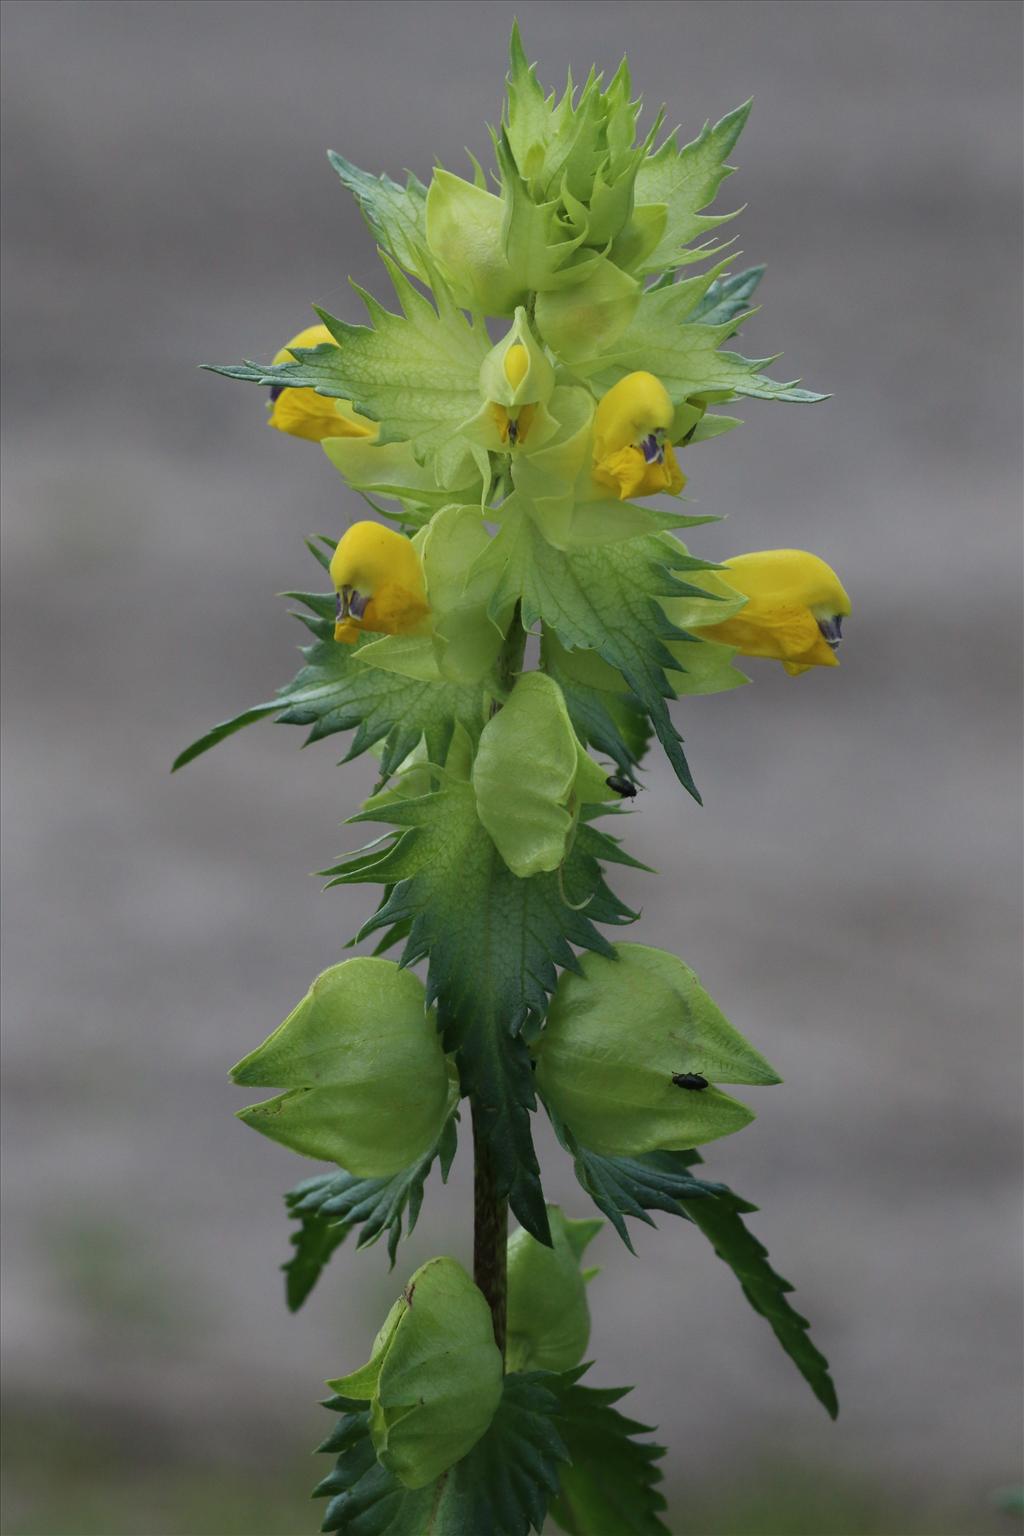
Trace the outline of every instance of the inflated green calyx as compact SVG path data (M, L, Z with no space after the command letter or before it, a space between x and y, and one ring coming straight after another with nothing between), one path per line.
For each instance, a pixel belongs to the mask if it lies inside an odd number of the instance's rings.
M611 1156L635 1156L659 1150L686 1149L737 1131L754 1118L752 1110L711 1086L716 1082L770 1084L781 1081L772 1068L730 1025L688 966L668 952L636 944L619 944L614 959L592 954L583 958L581 975L566 971L561 976L538 1048L537 1088L579 1142L595 1152ZM687 1088L673 1079L693 1075L706 1085Z
M449 1113L449 1071L432 1014L426 1011L424 987L417 977L389 960L356 957L326 970L279 1028L231 1071L232 1081L244 1086L276 1086L289 1090L280 1096L240 1111L238 1117L264 1134L308 1156L336 1162L351 1173L380 1178L397 1172L431 1150Z
M516 1230L508 1239L508 1323L507 1360L509 1369L565 1371L581 1363L589 1341L590 1321L585 1286L598 1270L581 1271L580 1263L584 1250L604 1224L600 1219L571 1220L556 1206L547 1207L553 1246L544 1246L523 1229Z
M379 1462L408 1488L424 1487L465 1456L488 1429L502 1396L502 1357L494 1338L492 1318L486 1300L460 1264L450 1257L437 1257L416 1271L389 1313L375 1341L370 1361L356 1372L328 1383L333 1391L370 1405L370 1431Z

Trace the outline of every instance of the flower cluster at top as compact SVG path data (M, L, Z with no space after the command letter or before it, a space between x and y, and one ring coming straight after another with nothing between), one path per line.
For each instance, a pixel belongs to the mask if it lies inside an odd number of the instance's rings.
M373 636L364 662L412 676L471 683L489 674L515 608L569 650L594 650L618 671L650 717L685 783L662 704L665 694L710 691L743 680L729 662L735 653L777 658L791 674L834 664L849 599L832 569L810 553L782 549L742 555L716 568L692 558L671 530L704 520L639 504L656 495L678 498L687 482L681 461L740 422L712 408L741 396L808 403L824 397L765 375L764 366L724 347L742 323L761 268L731 274L717 231L734 215L708 213L749 108L742 106L680 148L675 132L658 143L662 114L636 143L639 111L625 62L607 86L593 71L581 90L545 96L515 31L503 121L492 136L497 169L489 178L474 157L471 180L437 167L428 188L410 175L405 186L361 171L334 153L331 164L362 206L398 296L397 314L363 291L371 325L353 325L324 314L278 353L273 364L219 370L272 388L268 422L279 431L318 442L348 483L402 531L359 521L341 538L330 567L337 594L336 640L348 644ZM554 592L565 580L586 589L589 623ZM625 582L608 582L608 565L637 563Z

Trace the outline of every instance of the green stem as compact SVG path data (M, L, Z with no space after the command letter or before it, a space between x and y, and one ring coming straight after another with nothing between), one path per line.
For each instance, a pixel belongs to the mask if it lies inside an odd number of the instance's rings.
M481 1111L476 1101L471 1100L471 1114L474 1145L474 1280L486 1299L491 1310L496 1341L504 1356L507 1327L507 1235L508 1207L507 1199L499 1195L492 1153L483 1129ZM517 602L504 644L497 660L497 684L503 697L510 691L521 668L525 651L526 634L522 626L521 607ZM500 702L495 700L495 709L500 708Z
M478 1105L472 1101L471 1109L474 1144L474 1280L486 1299L491 1310L495 1339L504 1356L507 1328L507 1200L498 1196L492 1154L482 1130Z

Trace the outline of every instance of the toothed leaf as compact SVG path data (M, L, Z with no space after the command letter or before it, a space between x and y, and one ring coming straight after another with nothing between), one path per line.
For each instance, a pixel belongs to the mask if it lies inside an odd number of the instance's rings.
M302 619L317 638L317 644L302 649L307 664L278 694L277 700L261 704L212 729L182 752L173 765L176 770L256 720L272 717L278 722L309 727L308 743L345 731L356 731L345 760L349 761L381 742L381 772L387 778L423 739L432 762L443 762L456 725L462 725L475 738L483 727L487 692L483 685L460 685L439 680L428 681L368 664L362 653L380 644L379 637L368 637L351 646L333 641L333 598L304 593L301 598L313 612ZM391 637L401 645L406 637Z
M427 278L422 256L426 246L425 217L426 187L410 172L403 187L384 174L378 177L362 170L334 151L328 151L329 162L343 184L356 197L365 220L378 245L408 271L421 278Z
M560 1469L560 1490L549 1514L569 1536L670 1536L659 1514L667 1505L657 1486L663 1475L657 1464L664 1456L664 1447L642 1438L652 1432L649 1427L627 1418L614 1406L630 1389L600 1389L579 1385L579 1378L588 1367L564 1375L557 1390L561 1415L557 1422L569 1454L569 1463Z
M725 116L714 126L706 122L698 138L680 148L674 132L658 150L644 160L637 174L635 194L636 205L666 205L667 217L664 234L653 251L643 261L640 270L646 273L659 272L678 264L688 256L685 249L691 242L732 218L733 214L709 216L702 213L714 199L721 183L734 169L725 163L742 131L752 106L749 100Z
M559 1467L568 1455L559 1428L558 1378L547 1373L507 1374L501 1401L488 1430L465 1457L434 1482L420 1489L408 1490L376 1460L369 1431L369 1414L345 1398L331 1399L325 1406L343 1415L335 1431L319 1449L338 1455L334 1471L318 1485L313 1497L329 1498L321 1530L361 1536L525 1536L532 1530L539 1532L559 1483Z
M549 626L563 646L594 651L620 673L625 685L645 709L680 782L700 802L679 735L671 721L666 701L674 692L665 672L681 665L666 647L667 640L686 638L668 619L658 599L695 591L673 572L708 569L707 564L690 558L681 542L668 535L647 535L607 545L558 550L547 542L517 497L503 507L504 524L484 559L499 571L493 604L501 612L519 599L527 626L540 621Z
M556 967L576 967L574 948L611 952L595 923L621 925L635 916L607 889L599 861L616 862L624 859L613 840L584 821L561 870L521 879L511 873L478 817L473 788L451 781L443 789L419 798L370 806L355 821L389 821L401 830L393 843L368 855L357 854L327 872L333 883L377 881L393 886L390 896L365 925L360 937L400 924L409 924L401 960L405 965L428 959L428 997L439 1002L446 1050L456 1050L463 1090L477 1099L483 1131L492 1149L500 1185L522 1225L541 1241L548 1241L548 1224L528 1118L536 1103L529 1054L519 1032L529 1017L541 1014L556 980Z
M446 1122L436 1145L422 1158L390 1178L360 1178L341 1169L304 1180L284 1196L289 1214L301 1224L290 1240L296 1251L285 1265L287 1305L296 1312L313 1289L333 1252L353 1229L360 1228L357 1248L369 1247L386 1231L389 1267L394 1268L399 1240L413 1231L422 1205L425 1182L436 1160L439 1164L442 1180L446 1182L456 1148L458 1114L453 1113Z

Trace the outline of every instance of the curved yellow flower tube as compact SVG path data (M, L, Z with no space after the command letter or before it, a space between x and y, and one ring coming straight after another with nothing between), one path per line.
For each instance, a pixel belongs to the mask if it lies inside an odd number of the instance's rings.
M338 543L330 564L330 574L339 598L334 638L342 643L354 644L362 633L404 634L418 630L430 612L419 555L408 537L369 520L353 524Z
M732 618L695 631L705 637L736 647L744 655L779 659L789 675L797 675L815 666L836 666L843 618L851 613L850 599L834 570L810 552L795 550L771 550L740 555L724 562L721 578L727 585L748 598L745 607Z
M313 441L334 437L375 437L379 429L377 424L353 411L350 403L322 395L312 388L279 387L271 392L271 408L267 424L287 434ZM293 348L311 349L325 343L338 345L326 326L319 324L305 328L274 356L274 364L295 362Z
M617 493L620 500L666 492L677 495L686 483L666 435L671 427L675 413L671 399L660 380L650 373L638 371L624 377L604 395L597 405L594 421L594 478Z

